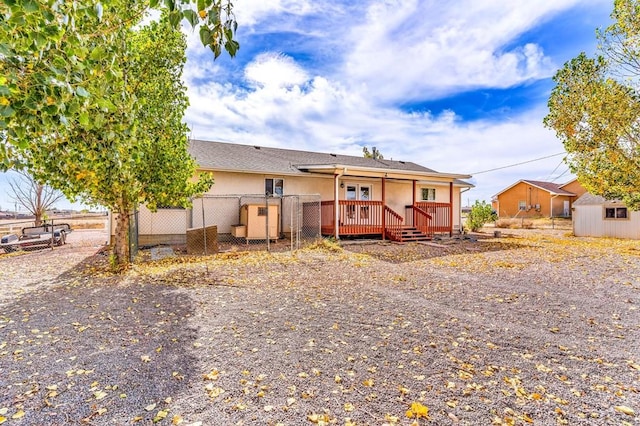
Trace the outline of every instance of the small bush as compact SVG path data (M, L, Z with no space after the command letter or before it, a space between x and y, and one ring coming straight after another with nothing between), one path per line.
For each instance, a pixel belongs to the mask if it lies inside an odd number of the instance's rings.
M467 217L466 226L473 232L477 231L484 226L487 222L493 221L497 219L495 211L492 208L490 204L488 204L484 201L476 201L472 207Z
M498 228L502 228L519 229L517 228L526 229L534 229L534 223L532 220L516 219L500 219L495 222L495 226Z

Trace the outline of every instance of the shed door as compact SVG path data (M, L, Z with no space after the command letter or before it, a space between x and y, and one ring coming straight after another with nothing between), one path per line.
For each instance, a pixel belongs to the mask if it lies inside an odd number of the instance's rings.
M567 200L564 201L563 212L563 216L565 217L569 217L570 215L570 202Z

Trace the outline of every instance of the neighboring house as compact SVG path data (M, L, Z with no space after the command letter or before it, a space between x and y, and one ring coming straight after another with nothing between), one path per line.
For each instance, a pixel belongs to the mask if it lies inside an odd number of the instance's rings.
M520 180L492 197L492 206L499 216L503 218L558 217L570 217L572 204L577 198L586 192L578 180L574 179L564 184L531 180Z
M573 232L575 236L608 237L634 239L640 239L640 212L632 211L627 208L623 202L616 200L606 200L605 198L588 193L586 193L573 203Z
M194 201L194 212L177 209L163 209L153 214L141 208L139 226L140 244L159 243L158 236L163 235L173 242L183 239L187 228L216 225L219 236L235 234L234 226L240 222L243 201L228 208L225 217L217 216L215 220L209 220L197 211L202 205L202 211L217 208L213 196L262 196L260 203L265 204L265 193L278 206L278 232L282 235L293 231L284 200L288 197L315 195L317 201L300 208L301 214L306 216L300 223L315 222L322 235L337 237L366 235L399 241L431 238L438 233L451 234L461 228L461 193L474 186L462 180L471 176L457 173L441 173L411 162L284 149L197 140L191 140L189 151L196 161L199 172L212 172L216 182L202 200Z

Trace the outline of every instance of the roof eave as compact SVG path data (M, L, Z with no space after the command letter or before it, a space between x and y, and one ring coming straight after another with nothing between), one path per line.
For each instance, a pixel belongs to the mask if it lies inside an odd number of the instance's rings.
M435 172L425 172L386 168L381 168L358 166L348 165L335 163L336 164L296 165L296 167L302 170L306 170L317 173L325 173L351 176L384 177L400 179L414 179L418 180L426 178L434 178L447 180L460 179L468 179L473 176L469 175Z

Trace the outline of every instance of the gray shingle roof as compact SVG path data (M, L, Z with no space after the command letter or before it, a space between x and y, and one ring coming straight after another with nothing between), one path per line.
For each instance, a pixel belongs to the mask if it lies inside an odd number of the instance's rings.
M191 140L189 151L201 168L216 170L231 170L266 173L275 173L290 174L305 173L305 166L338 164L348 166L375 168L375 169L425 173L439 173L435 171L412 162L396 161L384 159L380 160L362 157L275 148L196 140Z
M608 201L603 197L586 192L573 203L574 206L579 205L577 206L584 205L603 205Z

